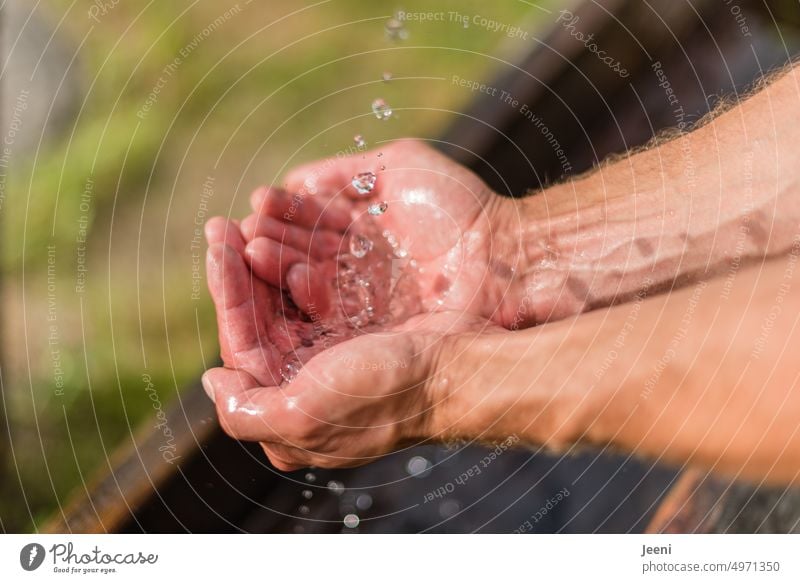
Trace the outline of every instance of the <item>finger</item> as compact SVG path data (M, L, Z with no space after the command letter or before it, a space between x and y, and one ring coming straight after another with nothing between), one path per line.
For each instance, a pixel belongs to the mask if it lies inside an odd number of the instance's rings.
M339 251L342 244L342 236L334 231L326 229L308 229L284 222L273 217L253 213L242 221L241 231L245 241L249 242L258 237L266 237L289 246L306 253L314 259L325 259L335 256Z
M286 274L293 265L309 261L307 255L291 247L286 246L265 237L259 237L248 243L245 249L245 257L255 275L272 285L286 289Z
M252 375L245 372L226 368L215 368L207 371L203 377L204 387L208 393L213 394L219 420L221 426L229 436L239 440L278 443L285 442L297 426L308 426L308 417L297 408L290 384L285 387L273 386L262 386Z
M333 199L318 198L313 195L298 193L292 194L284 189L272 187L259 187L252 193L250 199L251 205L255 213L260 216L269 216L285 222L313 229L324 228L344 232L351 222L349 210L340 202Z
M328 290L324 277L318 269L306 263L297 263L288 270L286 280L291 297L300 310L313 318L328 316L330 304Z
M220 243L228 245L240 253L244 251L245 242L237 222L220 216L211 218L207 221L204 228L206 239L209 245Z
M270 342L265 316L271 312L271 303L265 283L252 276L239 252L227 244L217 243L208 248L207 259L207 270L208 286L216 308L222 359L226 366L245 370L253 374L261 384L277 384L281 362L279 350Z

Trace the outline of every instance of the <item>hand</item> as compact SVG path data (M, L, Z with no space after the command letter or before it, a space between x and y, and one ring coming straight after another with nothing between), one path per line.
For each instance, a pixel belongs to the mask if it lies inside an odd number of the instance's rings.
M479 317L449 311L409 319L401 324L344 341L345 331L329 345L318 338L314 344L302 340L315 337L317 322L303 321L299 313L278 290L249 272L241 255L244 244L236 224L215 218L207 226L209 287L217 309L224 368L210 369L203 377L204 388L216 404L221 425L228 434L237 439L260 441L271 462L279 469L287 471L313 465L323 467L348 467L366 463L407 443L441 436L447 428L441 425L442 408L447 406L449 386L434 382L442 350L449 338L498 328ZM308 360L289 383L282 383L281 367L295 359Z
M297 305L306 310L310 302L317 311L327 310L338 301L336 288L324 285L324 280L336 274L337 256L347 252L350 239L364 233L373 245L385 247L395 256L391 267L409 263L414 267L414 289L404 288L402 301L393 300L395 310L402 310L402 317L445 310L465 311L508 327L513 319L519 302L506 300L519 262L520 242L512 227L516 218L514 201L494 194L476 175L421 142L405 140L353 156L316 162L296 169L287 176L284 189L261 187L250 196L254 212L240 224L247 244L245 255L255 274L271 284L289 290ZM377 177L373 192L366 196L360 195L351 183L355 174L372 171ZM369 217L367 207L385 201L388 207L384 215ZM312 264L303 270L306 278L287 277L295 264Z

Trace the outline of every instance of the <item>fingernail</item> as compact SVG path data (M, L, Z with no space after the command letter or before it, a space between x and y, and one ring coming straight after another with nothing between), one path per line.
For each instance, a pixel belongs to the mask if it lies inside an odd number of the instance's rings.
M209 377L208 373L204 373L201 378L202 385L208 397L214 402L215 400L214 392L214 388L212 383Z

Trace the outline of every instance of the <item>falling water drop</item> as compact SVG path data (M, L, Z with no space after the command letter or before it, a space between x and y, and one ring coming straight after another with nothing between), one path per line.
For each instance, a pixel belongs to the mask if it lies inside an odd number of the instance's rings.
M307 505L302 505L298 507L298 512L301 514L305 515L309 514L310 510L310 509Z
M303 498L307 499L311 499L313 496L313 492L310 490L303 490L302 493Z
M367 210L370 215L375 216L379 216L385 213L388 208L388 204L384 201L379 203L374 203L369 206Z
M373 249L373 242L365 236L360 234L354 234L350 240L349 248L352 255L357 258L362 258Z
M387 104L385 100L379 98L372 101L372 110L377 119L384 121L390 119L393 113L392 108Z
M316 475L311 472L307 472L305 476L305 480L310 483L314 483L316 480Z
M362 172L352 177L351 185L355 188L359 195L365 196L370 194L373 190L377 181L377 177L375 173L371 172Z
M405 27L403 22L398 17L394 17L387 20L385 24L385 34L387 39L393 41L404 40L408 38L408 32Z
M366 142L364 138L361 134L356 134L353 139L356 146L360 149L366 147Z
M360 522L360 518L355 514L347 514L343 520L344 525L348 528L354 529L358 526Z
M392 80L393 76L391 72L387 71L383 71L382 78L384 82L388 82Z
M372 506L373 500L370 495L365 493L366 494L360 494L356 499L355 505L358 509L363 511L368 510Z
M341 495L344 491L344 484L340 481L330 480L327 485L328 489L335 495Z
M409 475L418 478L423 478L430 474L431 468L431 463L425 457L419 456L414 456L407 462L406 469Z

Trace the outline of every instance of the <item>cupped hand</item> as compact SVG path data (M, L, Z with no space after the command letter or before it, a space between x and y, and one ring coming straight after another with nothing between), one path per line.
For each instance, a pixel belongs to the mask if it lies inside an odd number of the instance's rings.
M343 322L338 328L304 316L284 293L251 273L243 259L244 242L236 224L216 218L207 224L209 287L216 305L224 367L208 370L203 378L204 387L216 405L222 428L235 439L260 441L274 466L286 471L312 465L323 467L348 467L363 464L400 447L439 437L448 429L438 422L448 401L448 387L434 381L443 347L451 337L499 329L495 324L474 315L444 310L432 315L418 316L359 335Z

